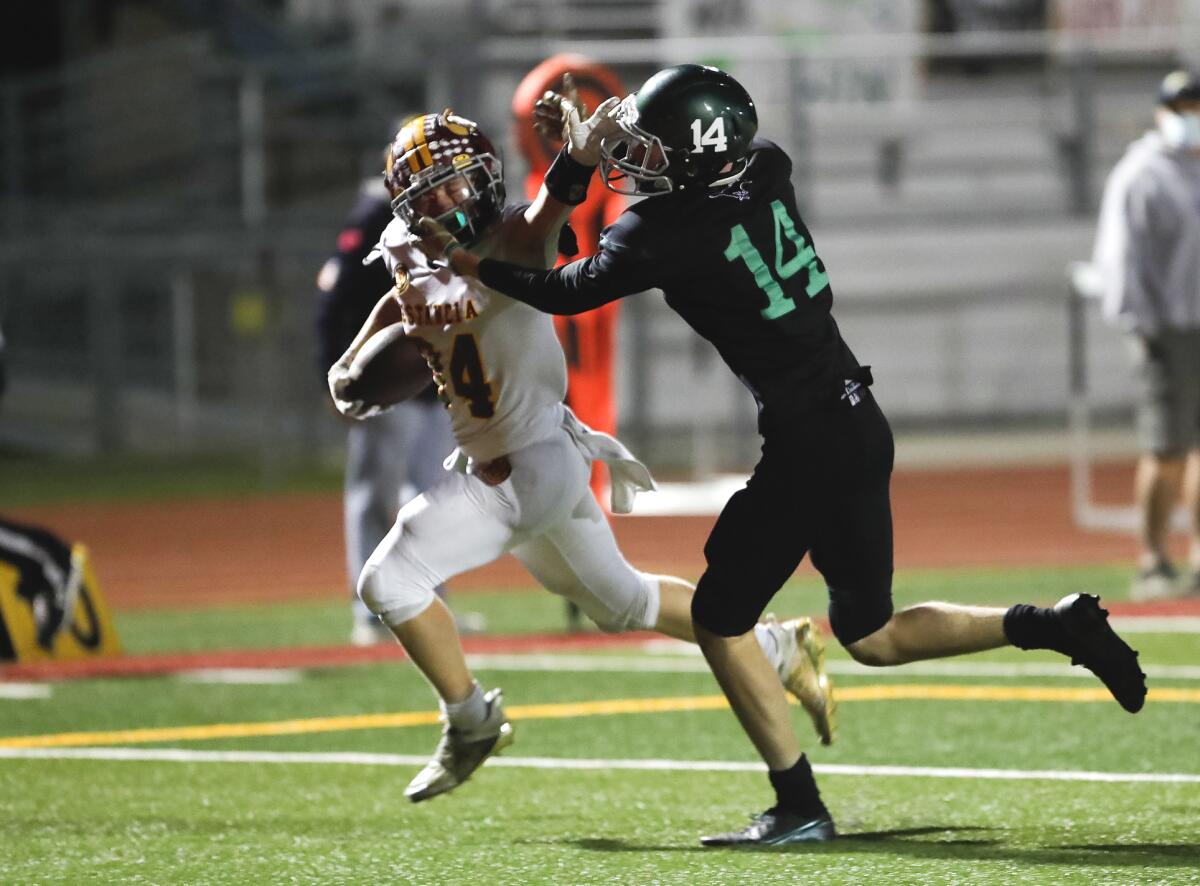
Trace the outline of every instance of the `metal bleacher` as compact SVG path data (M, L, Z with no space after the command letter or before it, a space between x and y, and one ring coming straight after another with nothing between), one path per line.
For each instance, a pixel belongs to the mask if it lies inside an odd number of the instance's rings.
M877 367L878 391L895 425L912 427L1060 422L1068 396L1064 267L1089 253L1096 202L1107 169L1149 120L1154 83L1179 52L1170 38L1080 48L1035 35L1021 65L1002 64L1014 47L1000 41L970 50L993 66L967 71L928 62L965 49L962 41L832 41L812 59L782 41L660 41L651 4L514 2L474 4L489 16L473 25L480 53L390 53L382 31L376 53L322 48L332 23L272 32L254 15L254 40L222 38L220 29L185 34L4 84L4 241L0 246L0 302L13 366L0 443L74 451L258 446L265 460L319 452L342 436L324 425L310 342L312 281L359 179L376 164L383 120L439 101L469 81L481 124L508 140L508 98L521 75L549 52L570 49L610 60L632 84L667 58L711 58L719 48L732 67L771 60L761 130L792 152L803 210L834 284L839 320L859 357ZM620 373L623 435L656 466L682 464L699 474L745 466L754 457L753 404L712 353L652 296L627 302ZM794 83L794 66L867 53L920 53L910 95L886 106L860 101L806 100ZM1103 334L1092 338L1098 413L1119 411L1128 393L1123 360ZM200 14L207 4L179 3L180 15ZM260 327L230 320L236 315L268 318ZM404 27L423 28L422 5Z

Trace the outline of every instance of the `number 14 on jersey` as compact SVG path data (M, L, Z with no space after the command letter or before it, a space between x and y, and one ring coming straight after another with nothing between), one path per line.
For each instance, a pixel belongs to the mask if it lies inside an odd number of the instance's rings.
M828 276L821 267L814 248L798 231L781 200L774 200L770 205L774 223L774 275L740 223L731 227L731 240L723 255L727 261L742 260L752 274L756 284L768 296L768 306L760 311L764 319L776 319L796 309L796 303L784 294L780 282L788 280L802 268L807 268L806 294L811 299L828 286ZM784 241L785 236L795 249L795 255L784 261Z

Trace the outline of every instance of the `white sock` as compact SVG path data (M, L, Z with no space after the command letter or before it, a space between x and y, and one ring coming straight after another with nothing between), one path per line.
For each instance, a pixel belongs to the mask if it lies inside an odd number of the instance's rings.
M473 682L473 691L466 699L456 703L438 702L446 715L448 722L457 729L469 729L480 724L486 719L488 712L482 689L477 682Z
M760 623L755 625L754 632L757 641L772 666L778 669L780 662L781 652L778 641L775 635L766 624Z

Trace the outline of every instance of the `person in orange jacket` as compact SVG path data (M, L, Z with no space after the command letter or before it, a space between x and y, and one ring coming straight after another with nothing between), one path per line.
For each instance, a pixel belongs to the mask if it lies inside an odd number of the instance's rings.
M617 423L614 383L614 364L618 316L617 301L574 317L555 317L555 326L568 360L568 405L584 423L597 430L614 435ZM513 98L514 140L530 168L525 181L526 196L531 199L537 194L546 171L563 144L535 130L533 112L535 102L548 91L564 93L563 74L570 73L579 99L590 111L610 96L621 96L626 93L617 75L604 66L578 54L560 54L547 59L527 74L518 87ZM580 257L595 253L601 231L627 207L623 197L607 189L599 179L592 179L585 202L574 210L569 221L577 237ZM605 502L605 479L595 467L590 484L598 500ZM569 259L559 256L559 265Z
M524 186L526 198L536 197L547 169L563 145L557 133L547 134L542 127L535 128L534 105L547 91L565 94L564 75L569 73L578 102L593 110L608 97L625 95L622 83L613 71L580 54L562 53L546 59L527 74L517 88L512 101L514 141L529 167ZM566 403L584 423L598 431L615 435L617 428L614 369L619 303L615 301L577 316L554 316L554 325L567 358L568 384ZM569 221L576 235L580 257L595 253L601 231L625 210L626 200L593 178L585 201L574 210ZM606 476L598 463L592 467L591 488L602 508L606 508ZM577 629L581 621L578 608L567 602L568 628ZM558 265L572 259L560 254Z

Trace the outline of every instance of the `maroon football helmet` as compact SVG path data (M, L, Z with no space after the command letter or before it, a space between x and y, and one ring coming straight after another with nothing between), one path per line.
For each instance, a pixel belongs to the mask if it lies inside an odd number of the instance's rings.
M439 114L425 114L410 119L397 131L387 155L383 179L392 196L392 212L410 226L421 216L434 217L462 242L474 242L498 218L505 199L501 161L490 140L478 129L477 124L446 110Z

